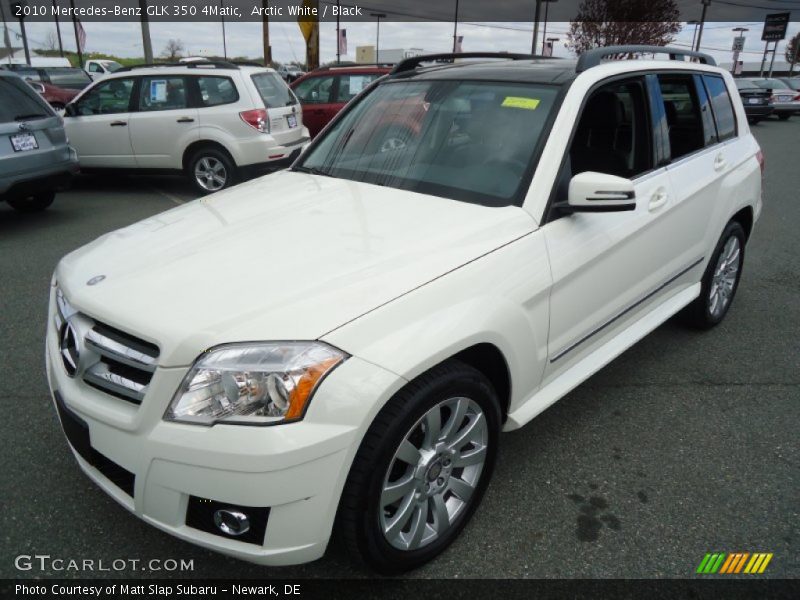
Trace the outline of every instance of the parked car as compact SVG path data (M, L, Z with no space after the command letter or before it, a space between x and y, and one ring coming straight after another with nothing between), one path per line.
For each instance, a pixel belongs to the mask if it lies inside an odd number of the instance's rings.
M31 67L27 65L3 65L0 68L11 70L24 79L48 85L67 90L72 90L76 92L82 90L92 83L91 79L85 72L80 69L72 67Z
M737 79L735 80L749 123L755 124L771 115L775 109L772 103L772 96L771 92L756 85L752 80L746 79Z
M375 80L391 71L391 65L348 65L324 67L306 74L293 82L290 86L303 105L304 113L304 122L313 138L317 135L349 101Z
M620 46L587 51L576 61L503 54L459 54L407 59L343 110L291 167L104 236L63 258L54 273L47 327L47 372L56 410L79 465L89 477L135 515L174 536L246 560L269 565L297 563L322 557L335 524L347 551L383 574L408 570L434 558L458 537L477 508L492 475L501 432L521 427L676 313L702 329L717 326L730 310L742 273L745 247L761 211L763 156L750 130L733 78L706 55L675 48ZM400 147L387 147L356 131L383 132L388 108L424 97L426 113L415 135ZM607 57L656 52L699 61L602 60ZM508 454L509 463L536 459ZM534 495L524 508L539 513Z
M52 106L54 110L59 111L64 110L65 106L79 93L77 90L69 89L27 79L28 84L47 101Z
M779 80L786 84L792 89L796 91L800 91L800 77L778 77Z
M66 130L84 169L127 169L184 172L200 194L218 191L233 184L242 176L290 164L309 140L308 131L302 125L302 108L293 93L272 69L241 66L223 62L199 62L178 66L151 66L118 70L96 82L67 106L65 117Z
M790 88L788 84L776 78L752 78L751 81L760 88L769 90L772 94L771 100L774 107L774 113L780 120L786 120L795 114L800 113L800 93Z
M123 65L113 60L97 59L86 60L84 64L84 71L90 76L92 80L96 80L102 78L123 68Z
M277 71L280 76L289 84L305 74L305 72L294 66L290 65L280 65Z
M77 155L68 144L61 119L31 87L17 75L7 70L0 70L0 201L4 201L18 211L29 212L43 210L53 203L56 191L67 186L78 169Z

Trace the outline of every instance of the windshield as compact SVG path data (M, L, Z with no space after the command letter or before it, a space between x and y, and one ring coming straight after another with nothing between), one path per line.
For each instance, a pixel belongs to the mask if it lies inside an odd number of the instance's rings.
M349 111L306 156L298 170L407 190L491 206L518 204L519 193L559 90L556 86L533 84L459 81L402 81L383 83Z
M270 72L264 72L252 75L252 80L259 93L266 108L271 108L282 107L296 104L297 100L284 81L277 74Z
M115 61L105 61L102 63L106 70L113 73L114 72L122 68L121 64Z

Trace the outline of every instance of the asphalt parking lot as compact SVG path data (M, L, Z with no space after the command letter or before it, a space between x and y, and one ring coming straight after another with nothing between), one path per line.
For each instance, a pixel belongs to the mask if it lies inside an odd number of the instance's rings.
M671 320L520 431L504 435L495 476L483 504L461 538L439 559L410 575L414 577L647 578L692 576L705 552L770 552L775 554L764 577L800 577L800 340L800 265L798 247L800 220L800 116L784 123L771 119L753 127L767 158L765 209L748 247L743 279L728 319L712 332L696 333ZM194 572L173 575L196 577L364 577L335 544L319 562L273 570L223 557L172 538L130 515L85 478L68 450L48 394L43 361L48 283L59 257L103 233L192 200L191 188L178 178L85 177L43 214L23 216L0 204L0 273L2 277L0 386L3 441L2 577L55 576L171 576L165 572L92 573L14 570L14 556L41 553L68 559L194 559Z

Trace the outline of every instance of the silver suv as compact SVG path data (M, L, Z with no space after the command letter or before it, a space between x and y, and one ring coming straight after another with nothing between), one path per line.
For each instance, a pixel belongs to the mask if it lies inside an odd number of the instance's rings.
M77 154L68 144L62 120L42 98L16 74L0 70L0 200L6 201L16 210L27 212L43 210L53 203L56 190L66 187L72 177L78 170Z

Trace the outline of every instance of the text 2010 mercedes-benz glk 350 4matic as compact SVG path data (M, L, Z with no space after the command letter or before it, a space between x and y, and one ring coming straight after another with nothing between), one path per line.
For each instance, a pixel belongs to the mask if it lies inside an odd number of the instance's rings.
M409 59L366 88L312 143L291 169L254 180L107 234L61 260L52 282L47 342L48 378L63 429L83 471L137 517L184 540L253 562L274 566L313 560L322 555L334 530L373 569L390 573L413 568L441 553L468 523L490 481L501 431L519 428L678 311L700 328L718 324L731 306L742 271L745 246L761 208L762 155L750 131L733 79L704 55L673 49L618 47L586 52L578 61L491 55ZM673 60L602 60L646 51L671 53Z

